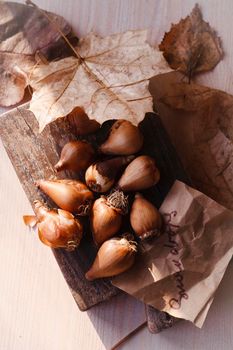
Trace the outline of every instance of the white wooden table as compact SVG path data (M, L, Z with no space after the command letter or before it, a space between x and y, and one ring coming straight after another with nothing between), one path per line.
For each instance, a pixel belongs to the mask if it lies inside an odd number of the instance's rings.
M41 244L36 236L30 234L22 221L22 214L33 212L4 149L0 142L0 310L0 350L98 350L109 349L121 338L146 319L143 305L130 297L120 296L85 313L79 311L74 301L50 249ZM64 16L71 24L79 36L93 30L103 35L129 29L150 28L151 32L149 39L152 44L159 43L165 31L169 29L171 22L176 22L190 12L197 0L54 0L35 0L36 4L45 9ZM233 292L233 264L231 263L220 287L203 328L199 330L187 322L181 322L174 327L158 335L150 335L146 327L120 348L137 350L150 349L173 350L177 349L214 350L233 350L233 334L232 330L233 310L232 296ZM231 33L232 27L233 1L229 0L198 0L205 19L213 25L222 39L225 53L224 59L213 72L201 76L198 80L207 85L233 93L233 37Z

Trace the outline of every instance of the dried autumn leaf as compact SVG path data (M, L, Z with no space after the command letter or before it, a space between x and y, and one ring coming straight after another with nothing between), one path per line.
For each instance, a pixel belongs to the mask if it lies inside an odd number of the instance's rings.
M173 72L166 74L157 76L151 79L149 89L153 96L155 103L163 122L180 157L196 188L205 193L226 207L233 209L233 182L232 178L233 168L233 96L222 91L195 84L183 83L183 76L177 72Z
M0 2L0 92L0 105L5 106L9 106L17 103L21 101L24 95L24 91L28 83L28 75L30 71L35 64L35 53L39 52L49 60L65 57L71 54L70 48L66 45L60 35L42 14L32 7L12 2ZM50 14L51 19L57 24L72 42L77 41L72 35L71 28L63 18L56 15Z
M116 34L102 38L93 33L80 40L77 50L79 58L70 57L45 65L38 66L33 72L30 83L34 90L33 96L30 105L30 109L35 115L39 123L41 131L49 123L68 114L77 106L82 107L91 119L95 119L101 123L109 119L119 119L126 118L136 124L142 120L146 112L152 111L152 99L148 89L149 78L156 74L171 71L161 53L146 42L147 31L129 31L124 33Z
M203 72L213 69L223 57L223 52L219 37L217 37L216 32L212 29L208 23L203 20L201 12L197 4L189 16L181 20L178 24L172 25L170 31L166 33L159 47L163 53L165 58L171 67L184 73L190 78L194 73Z

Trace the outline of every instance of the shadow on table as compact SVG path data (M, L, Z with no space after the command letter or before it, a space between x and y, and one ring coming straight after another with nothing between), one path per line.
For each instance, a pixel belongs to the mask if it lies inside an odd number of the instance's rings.
M87 313L96 330L96 331L104 346L108 350L121 339L142 323L145 321L145 311L144 304L138 301L132 297L124 293L122 293L103 303L99 304L87 311Z
M127 348L137 350L142 350L142 344L145 344L145 350L151 349L182 350L197 350L213 350L218 349L231 350L233 342L232 324L233 306L232 300L233 290L233 262L232 260L221 283L202 329L199 329L189 322L181 321L176 324L172 327L156 335L150 334L146 328L132 337L127 343ZM123 293L106 302L98 305L87 311L88 315L96 330L102 342L105 349L109 350L115 344L145 320L144 304Z

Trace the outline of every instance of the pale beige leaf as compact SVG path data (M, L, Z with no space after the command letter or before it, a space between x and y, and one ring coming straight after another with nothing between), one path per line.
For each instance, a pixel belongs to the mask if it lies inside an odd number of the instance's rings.
M35 115L42 130L48 123L68 114L77 106L82 107L91 119L95 119L101 123L109 119L128 119L137 125L144 117L146 112L152 111L152 99L148 90L149 78L157 74L167 72L171 70L164 59L162 53L157 49L150 46L146 41L147 31L129 31L124 33L116 34L102 38L93 33L80 40L77 52L85 60L81 61L77 58L71 57L45 65L41 65L34 70L30 83L34 90L33 97L29 108Z
M62 58L71 55L71 51L61 36L41 13L36 9L32 7L17 3L0 1L0 106L11 106L21 101L24 95L25 88L28 84L28 76L36 63L35 58L35 54L39 52L45 56L47 60L53 60L56 58ZM50 13L49 15L53 22L58 25L71 42L77 42L77 38L75 38L71 32L71 28L65 20L61 17Z

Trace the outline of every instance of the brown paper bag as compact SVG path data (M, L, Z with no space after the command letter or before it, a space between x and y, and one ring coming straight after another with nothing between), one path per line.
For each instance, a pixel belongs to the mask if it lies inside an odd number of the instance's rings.
M173 316L191 321L198 327L202 326L214 297L215 292L222 278L233 253L233 212L225 208L202 193L179 181L176 181L164 201L160 209L164 219L164 231L160 238L150 243L144 243L140 246L138 258L134 266L128 271L114 278L112 282L117 287L159 310L164 311Z

